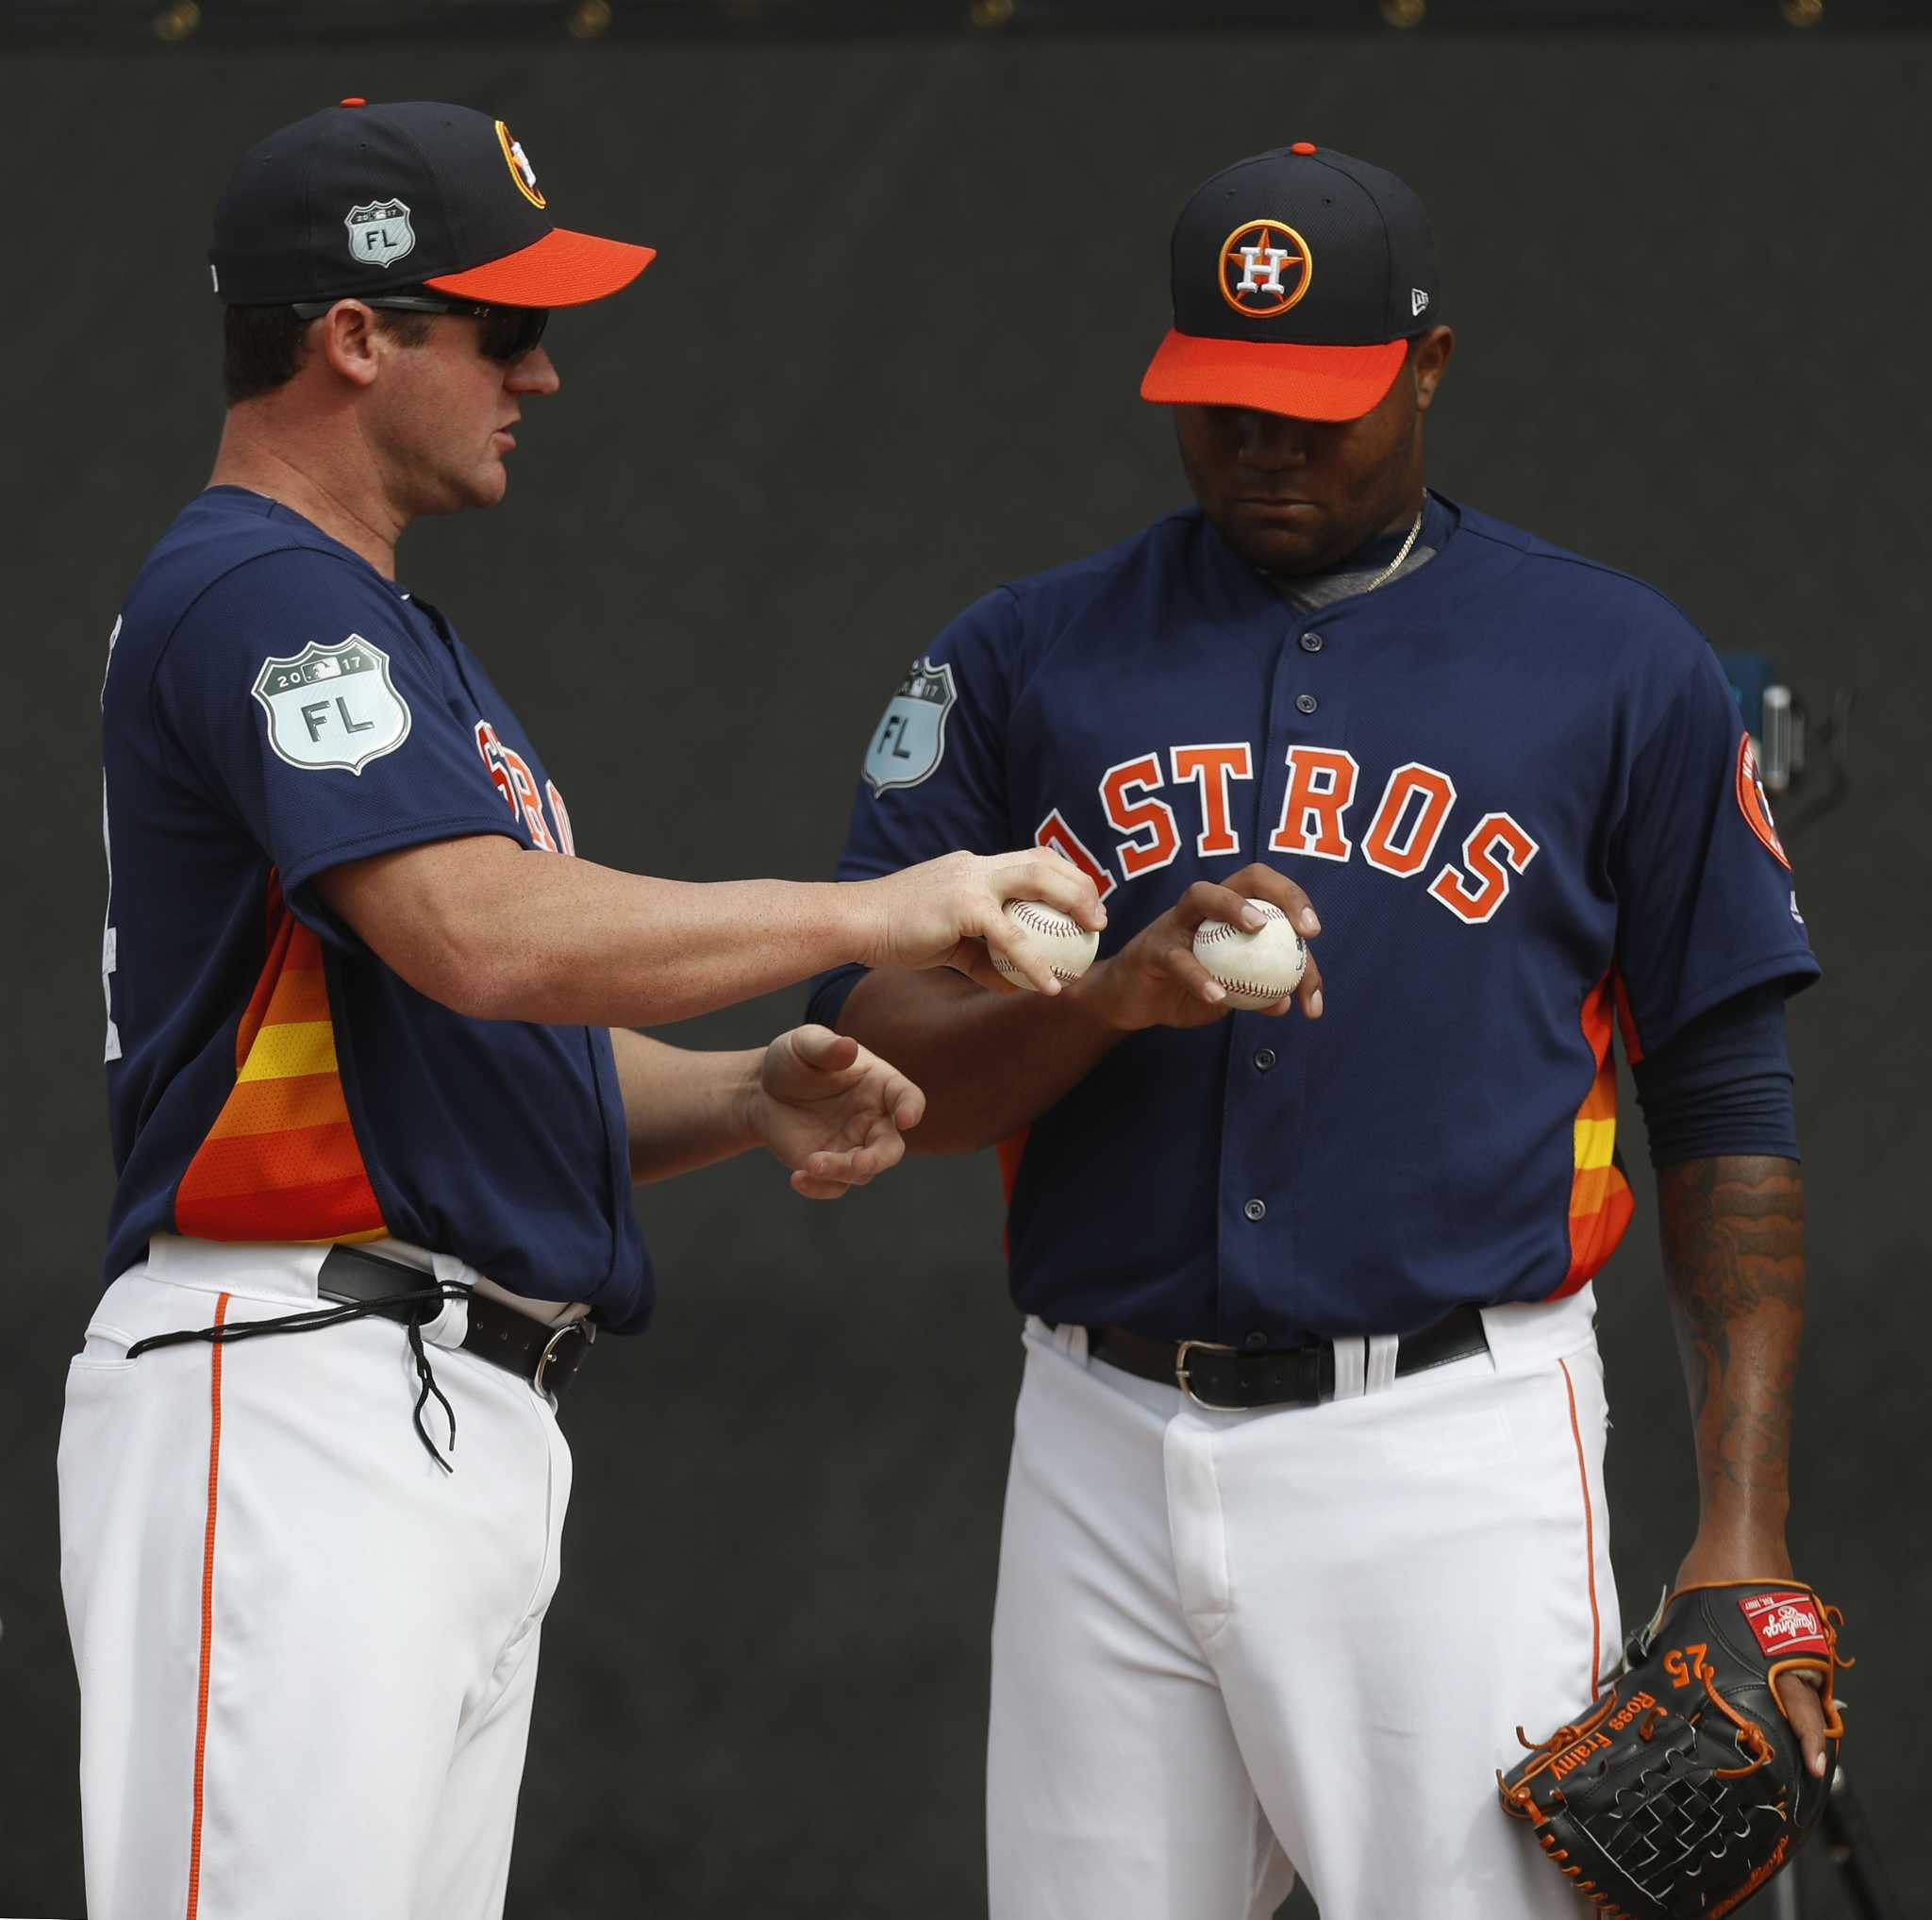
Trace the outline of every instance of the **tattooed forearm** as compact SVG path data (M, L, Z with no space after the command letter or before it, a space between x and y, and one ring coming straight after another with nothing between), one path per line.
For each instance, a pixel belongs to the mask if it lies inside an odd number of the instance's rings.
M1803 1300L1803 1189L1797 1162L1770 1157L1722 1157L1670 1165L1657 1174L1662 1245L1695 1435L1704 1525L1738 1530L1782 1528L1788 1498L1787 1462Z

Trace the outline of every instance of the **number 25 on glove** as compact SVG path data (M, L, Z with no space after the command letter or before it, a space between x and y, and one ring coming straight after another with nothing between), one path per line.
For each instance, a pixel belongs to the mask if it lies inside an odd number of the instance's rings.
M1587 1713L1534 1745L1517 1729L1527 1756L1498 1780L1504 1810L1531 1825L1547 1858L1610 1920L1721 1920L1772 1879L1807 1837L1825 1803L1843 1729L1834 1696L1841 1615L1810 1591L1786 1582L1735 1582L1688 1588L1667 1597L1649 1625L1634 1637ZM1810 1776L1774 1689L1787 1673L1815 1673L1825 1708L1829 1762L1823 1779Z

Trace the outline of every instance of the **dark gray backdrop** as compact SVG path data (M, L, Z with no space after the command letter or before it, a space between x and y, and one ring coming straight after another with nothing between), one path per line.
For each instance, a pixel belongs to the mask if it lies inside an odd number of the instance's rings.
M543 745L592 858L682 878L822 875L836 849L862 738L907 659L957 608L993 582L1121 537L1178 497L1166 420L1133 395L1164 318L1167 225L1192 182L1232 157L1306 136L1400 169L1437 209L1458 356L1435 414L1432 478L1446 491L1661 583L1724 645L1769 649L1806 691L1859 690L1856 796L1796 846L1801 894L1828 977L1793 1010L1814 1253L1792 1531L1798 1564L1849 1610L1854 1768L1900 1879L1924 1881L1932 1851L1902 1779L1928 1664L1919 1194L1925 1157L1915 933L1922 927L1923 526L1923 40L1378 37L700 44L23 58L9 63L9 582L11 1236L0 1439L0 1911L78 1913L74 1685L58 1602L52 1466L63 1370L93 1298L108 1167L99 1079L96 689L118 595L152 538L206 475L220 420L205 220L229 159L260 133L346 92L454 97L507 115L536 157L559 218L655 242L663 255L630 295L553 326L562 394L532 409L503 510L412 534L403 574L456 617ZM771 1164L744 1160L642 1196L666 1290L649 1339L600 1349L567 1411L578 1477L521 1813L512 1912L968 1916L980 1911L980 1750L992 1559L1018 1344L999 1266L997 1177L988 1160L920 1163L836 1209L797 1202ZM1693 1492L1686 1430L1645 1206L1603 1290L1615 1426L1610 1468L1624 1611L1643 1611L1690 1538ZM798 1016L782 996L677 1031L697 1044L749 1044ZM1806 1863L1818 1912L1836 1911L1822 1855Z

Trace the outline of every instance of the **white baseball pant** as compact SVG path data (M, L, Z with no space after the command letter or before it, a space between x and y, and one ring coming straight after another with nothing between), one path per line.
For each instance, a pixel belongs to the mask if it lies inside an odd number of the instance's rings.
M456 1410L456 1447L433 1398L424 1417L456 1471L437 1467L410 1424L419 1386L400 1323L375 1318L213 1346L198 1342L125 1357L143 1335L314 1309L323 1247L235 1246L157 1237L147 1260L108 1286L70 1370L58 1460L63 1587L81 1693L81 1786L88 1911L92 1920L488 1920L501 1912L543 1617L554 1589L572 1466L547 1394L457 1348L469 1310L455 1300L423 1331L436 1380ZM438 1278L478 1279L458 1262L433 1257ZM390 1244L370 1250L426 1266L432 1257Z
M1516 1723L1542 1732L1581 1709L1620 1643L1601 1476L1607 1410L1589 1289L1568 1301L1484 1311L1491 1352L1395 1380L1392 1341L1338 1343L1350 1394L1317 1408L1219 1413L1087 1356L1085 1330L1029 1322L1004 1525L994 1629L988 1795L991 1920L1263 1920L1301 1877L1328 1920L1576 1920L1585 1907L1498 1807L1494 1774L1517 1756Z

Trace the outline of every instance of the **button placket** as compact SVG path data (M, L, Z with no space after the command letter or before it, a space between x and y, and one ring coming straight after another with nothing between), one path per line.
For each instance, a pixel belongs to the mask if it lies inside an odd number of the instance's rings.
M1238 1155L1223 1168L1222 1266L1217 1292L1217 1324L1230 1329L1220 1336L1257 1350L1273 1345L1274 1338L1254 1323L1277 1310L1276 1288L1292 1281L1296 1260L1296 1197L1292 1190L1266 1198L1242 1185L1270 1183L1274 1168L1263 1163L1241 1165ZM1320 627L1305 631L1291 625L1274 643L1276 667L1263 747L1257 758L1258 844L1265 849L1282 814L1293 749L1347 726L1347 650L1327 660L1328 635ZM1231 1113L1243 1100L1257 1103L1269 1118L1269 1133L1295 1134L1301 1107L1300 1072L1275 1045L1251 1043L1232 1052L1227 1092ZM1324 687L1315 678L1333 665L1334 673ZM1238 1070L1244 1050L1248 1071Z
M1312 656L1320 654L1325 646L1324 637L1318 629L1301 632L1298 639L1299 649L1306 655ZM1294 704L1297 710L1302 716L1309 716L1317 712L1320 703L1318 698L1312 692L1303 691L1296 697Z

